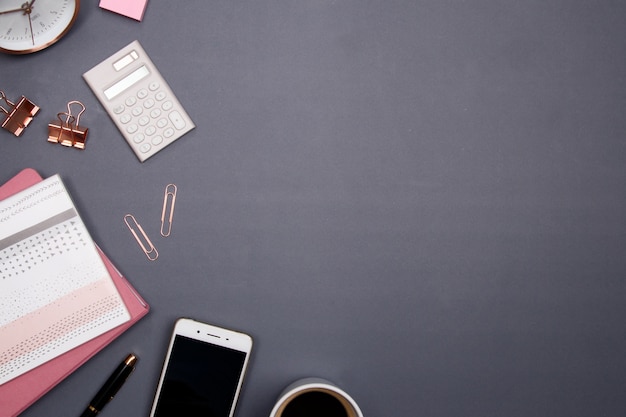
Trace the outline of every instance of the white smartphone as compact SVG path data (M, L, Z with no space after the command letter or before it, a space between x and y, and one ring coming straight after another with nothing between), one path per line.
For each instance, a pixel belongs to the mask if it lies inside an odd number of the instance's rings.
M175 324L157 389L151 412L149 417L173 417L197 415L217 417L232 417L242 386L252 347L252 339L249 335L182 317Z

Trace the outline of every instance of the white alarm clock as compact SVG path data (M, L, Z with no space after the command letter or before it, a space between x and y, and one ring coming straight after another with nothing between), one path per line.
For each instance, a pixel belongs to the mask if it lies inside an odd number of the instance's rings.
M12 54L26 54L36 52L48 47L58 41L69 31L77 17L79 10L80 0L1 0L0 5L0 52Z

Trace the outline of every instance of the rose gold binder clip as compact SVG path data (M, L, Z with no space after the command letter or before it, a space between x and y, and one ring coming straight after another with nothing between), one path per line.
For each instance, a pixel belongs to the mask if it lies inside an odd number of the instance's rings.
M154 261L158 258L158 252L157 250L148 237L141 226L136 220L132 214L126 214L124 217L124 221L126 225L131 232L137 242L149 260Z
M0 111L6 115L1 127L19 137L40 109L40 108L24 96L21 96L20 100L16 104L8 100L4 92L0 90L0 101L2 99L8 108L6 108L0 104Z
M165 189L162 212L161 219L161 228L160 232L163 237L168 237L171 232L174 210L176 200L177 188L176 184L168 184ZM167 218L166 217L166 212L168 213Z
M88 128L80 126L80 118L86 109L84 105L79 101L74 100L67 103L67 112L62 112L57 114L57 120L54 120L48 124L48 141L52 143L59 143L64 146L73 147L84 150L88 132ZM76 116L73 116L71 106L75 104L81 107L81 109Z

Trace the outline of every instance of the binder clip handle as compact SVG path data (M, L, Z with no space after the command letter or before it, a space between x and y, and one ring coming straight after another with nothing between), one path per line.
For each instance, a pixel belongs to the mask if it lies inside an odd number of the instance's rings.
M74 125L76 118L69 113L63 112L59 112L61 113L57 113L57 117L63 126L70 128ZM64 121L62 117L62 116L66 116Z
M5 91L0 90L0 99L4 101L9 108L12 108L16 105L10 101L9 101L4 92ZM8 115L10 112L2 106L0 104L0 110L4 113Z
M68 102L67 107L67 113L68 115L73 117L71 108L72 104L76 104L80 106L81 108L80 112L78 114L75 118L75 125L77 128L80 124L80 116L85 112L86 108L82 102L75 100Z

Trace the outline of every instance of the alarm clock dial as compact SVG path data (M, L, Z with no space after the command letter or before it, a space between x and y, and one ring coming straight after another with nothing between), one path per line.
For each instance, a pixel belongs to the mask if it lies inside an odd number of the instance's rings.
M79 5L79 0L1 0L0 5L0 51L14 54L29 53L41 50L51 45L60 39L71 27L78 13Z

